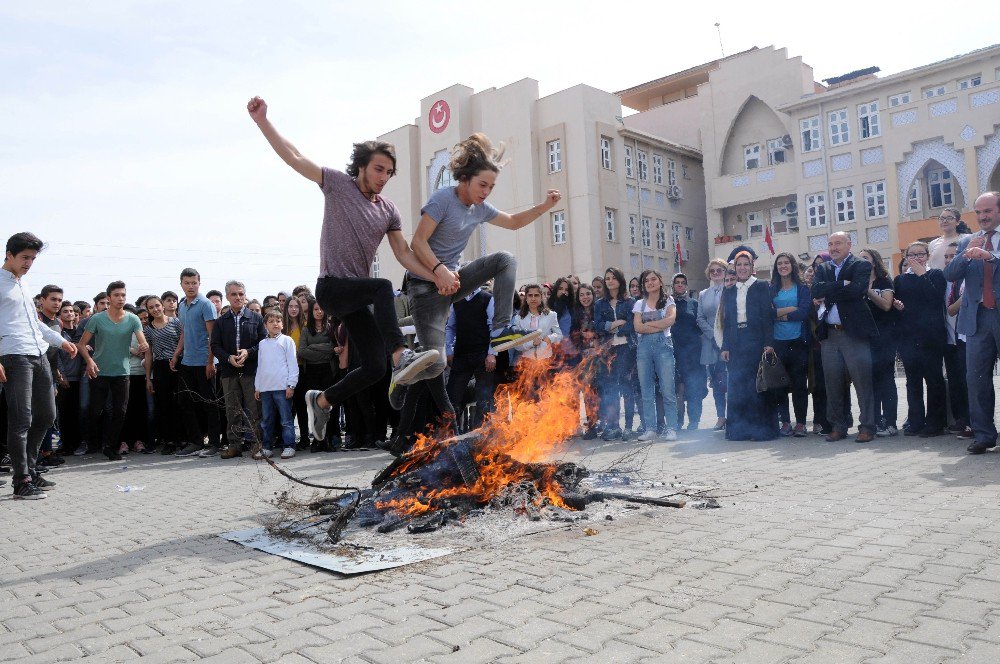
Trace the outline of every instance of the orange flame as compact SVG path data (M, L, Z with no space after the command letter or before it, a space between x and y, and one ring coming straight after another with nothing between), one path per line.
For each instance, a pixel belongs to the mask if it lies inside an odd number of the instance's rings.
M449 498L470 498L483 505L500 494L507 486L528 480L534 482L540 497L534 502L568 508L562 497L562 487L555 478L556 464L529 472L523 464L542 464L551 462L576 432L580 421L580 393L584 393L589 422L593 422L592 404L596 403L593 393L592 378L599 353L587 353L576 366L569 366L559 353L551 358L543 360L523 360L517 365L518 377L514 383L503 386L497 391L495 412L489 415L477 433L481 439L473 451L480 478L474 485L424 487L376 502L377 507L407 518L434 511ZM435 460L455 439L441 439L437 431L420 435L394 475L398 476Z

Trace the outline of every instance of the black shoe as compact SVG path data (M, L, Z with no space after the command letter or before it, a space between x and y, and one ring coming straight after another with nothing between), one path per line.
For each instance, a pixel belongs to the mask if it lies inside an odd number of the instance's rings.
M595 427L588 427L582 437L583 440L593 440L598 436L597 431Z
M967 448L967 452L972 455L977 455L982 454L996 446L994 443L980 442L977 441L971 444Z
M325 441L313 440L310 444L309 449L310 453L327 452L327 445Z
M50 468L43 466L36 466L36 470L35 468L36 473L40 474L47 473L49 472Z
M176 450L175 445L167 443L162 446L160 450L160 455L173 455Z
M35 464L50 467L56 467L65 463L65 459L63 457L53 454L48 455L42 455Z
M610 441L615 440L620 438L622 434L622 431L616 427L610 427L605 429L600 438L605 441Z
M904 436L919 436L923 428L909 427L911 426L904 426L902 430L901 430Z
M936 437L939 436L944 435L945 432L943 428L925 427L918 433L919 437L924 438Z
M103 450L103 454L107 457L109 461L121 461L123 458L114 447L105 447Z
M56 483L46 479L37 474L32 477L32 482L35 487L43 491L47 491L55 487Z
M312 444L311 439L303 438L298 442L295 446L296 451L304 451L310 449Z
M36 500L46 498L45 492L35 486L30 477L26 477L14 482L12 498L23 500Z

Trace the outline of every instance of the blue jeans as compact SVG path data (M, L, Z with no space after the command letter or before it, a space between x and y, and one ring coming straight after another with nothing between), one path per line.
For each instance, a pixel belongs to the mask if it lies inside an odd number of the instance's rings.
M675 389L675 371L672 341L662 334L640 334L636 355L636 362L642 397L643 416L645 421L650 423L656 421L656 411L655 407L656 389L654 378L658 380L662 399L666 429L677 429L677 413Z
M284 390L260 392L260 401L262 412L261 426L263 435L262 444L265 449L272 449L274 422L276 414L280 422L282 440L284 447L295 447L295 439L293 409L291 399L286 398Z

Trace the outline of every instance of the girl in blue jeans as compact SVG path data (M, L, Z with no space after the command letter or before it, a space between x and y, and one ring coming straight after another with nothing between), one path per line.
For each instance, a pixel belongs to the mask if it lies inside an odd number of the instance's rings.
M671 441L677 440L677 416L674 373L674 356L670 330L676 318L676 306L672 297L664 293L662 276L656 271L648 268L639 277L645 297L634 304L633 311L633 325L638 337L636 362L642 398L643 418L647 423L655 422L656 377L659 385L665 420L664 440ZM638 439L642 441L653 440L656 436L655 427L649 427Z

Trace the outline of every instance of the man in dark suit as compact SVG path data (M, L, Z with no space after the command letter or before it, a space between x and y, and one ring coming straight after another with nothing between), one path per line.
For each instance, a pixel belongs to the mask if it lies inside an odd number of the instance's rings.
M227 444L221 452L221 458L226 459L242 456L242 442L246 433L256 434L260 423L259 404L254 397L254 381L257 368L257 357L259 342L267 336L262 316L246 307L245 285L238 281L232 280L226 283L226 297L230 305L230 310L218 319L211 332L211 352L218 361L218 373L223 389L228 427ZM210 456L217 451L209 448L199 455L205 457Z
M846 233L839 232L829 235L828 248L832 260L822 264L816 271L812 291L813 299L822 301L821 314L816 336L820 339L827 394L828 418L832 424L832 431L825 439L831 443L846 438L850 394L848 376L854 385L860 404L860 420L856 442L865 443L872 441L875 433L874 396L872 378L870 339L879 333L865 299L872 268L870 263L855 258L851 253L851 239Z
M998 435L994 420L995 398L993 376L993 368L1000 350L1000 314L996 308L1000 298L1000 236L997 229L1000 224L1000 192L990 191L979 196L975 202L975 211L982 230L960 241L955 259L944 269L945 279L955 282L965 279L965 287L957 323L957 332L966 335L967 368L966 372L970 406L970 425L974 433L974 441L968 448L969 454L981 454L996 445Z

